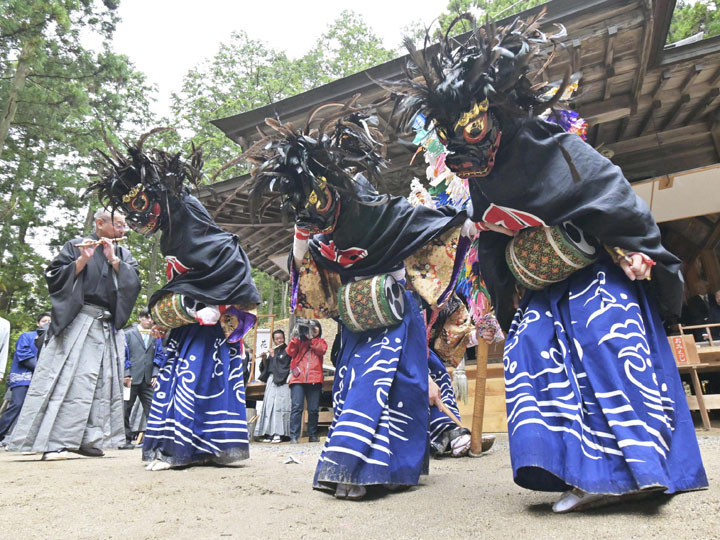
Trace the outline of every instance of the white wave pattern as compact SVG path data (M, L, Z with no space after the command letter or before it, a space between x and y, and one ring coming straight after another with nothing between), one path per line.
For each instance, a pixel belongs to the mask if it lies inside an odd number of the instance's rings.
M550 311L543 314L528 308L518 311L512 324L503 359L504 364L509 433L514 434L526 426L542 426L552 432L564 432L578 439L585 458L596 460L605 455L626 456L629 447L648 447L664 458L668 455L671 434L674 429L673 401L666 394L667 386L658 384L652 365L643 318L638 304L622 293L618 297L606 290L606 273L598 272L597 277L583 290L570 296L570 302L579 302L590 311L584 328L572 327L580 333L592 325L594 331L604 327L602 337L591 347L615 351L622 368L616 375L625 378L626 388L634 388L644 400L633 404L623 390L599 389L592 393L580 381L587 381L588 374L584 367L593 357L593 351L586 343L585 350L575 337L570 341L561 321L551 320L556 335L551 348L541 351L543 368L536 372L524 371L518 366L531 364L514 360L519 353L516 349L524 332L543 322L542 317L555 319ZM597 426L598 422L590 422L592 415L603 415L608 431L590 428L590 424ZM643 461L633 457L627 461Z
M392 454L390 446L391 438L406 441L404 426L413 419L401 410L402 404L398 404L395 409L389 406L388 397L396 372L402 345L399 339L393 346L386 335L371 347L376 349L359 367L359 371L344 364L335 375L339 381L333 394L334 410L334 419L331 431L319 460L320 462L336 463L327 455L332 452L351 455L369 464L390 467L389 458ZM360 385L367 389L367 396L374 395L375 404L367 404L372 408L382 407L379 419L357 408L345 408L345 397L355 385Z
M457 418L461 418L457 405L451 379L447 371L440 372L431 372L430 375L433 380L439 387L441 395L441 401L454 413ZM429 430L430 440L434 440L447 430L455 427L455 423L450 418L444 414L431 414Z
M201 452L216 454L221 453L227 444L249 443L249 436L246 419L240 413L227 410L227 403L216 399L225 394L227 388L231 390L235 399L245 407L245 397L242 364L230 370L227 385L220 385L219 390L208 395L198 394L195 390L197 364L200 360L193 355L183 358L177 355L178 341L170 339L167 349L168 361L158 374L159 389L155 393L148 419L146 437L150 439L168 439L180 446L190 446ZM224 367L219 351L222 340L215 341L212 359L212 370L206 375L213 378L224 377ZM197 413L199 409L203 416L216 417L219 419L201 421ZM210 405L211 400L217 400L224 408L212 409Z

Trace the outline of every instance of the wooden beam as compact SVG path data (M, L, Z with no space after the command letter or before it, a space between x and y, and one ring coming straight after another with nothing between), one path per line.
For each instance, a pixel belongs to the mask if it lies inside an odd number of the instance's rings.
M720 120L716 110L710 129L711 136L713 141L714 148L719 160L720 160Z
M720 89L716 87L713 87L700 99L696 105L688 114L684 120L683 124L689 124L700 115L702 115L720 93Z
M699 257L710 287L709 293L713 295L715 291L720 290L720 261L716 255L713 246L700 251ZM720 237L714 239L716 244Z
M659 127L658 131L664 131L668 127L672 125L677 119L683 106L690 101L690 96L687 94L683 94L678 101L677 100L667 117L663 120Z
M581 70L582 60L582 52L581 54L582 41L578 39L574 39L572 42L571 70L574 73Z
M716 245L720 242L720 219L715 224L714 228L711 231L705 238L702 243L700 247L696 249L694 256L690 259L689 264L691 264L704 252L711 252L714 258L714 249Z
M708 81L708 84L712 87L718 86L720 82L720 67L718 67Z
M705 133L707 129L706 122L695 122L693 124L676 128L660 133L654 133L639 137L630 138L624 141L606 145L607 148L612 150L617 155L625 154L654 149L660 147L669 145L675 142L679 142L697 136L698 133Z
M620 120L617 130L615 138L616 142L617 141L621 140L624 136L628 126L629 122L629 118L625 117Z
M643 27L642 47L639 58L640 64L633 86L632 94L633 106L633 114L637 109L637 104L642 91L643 86L649 63L649 59L653 35L654 17L651 2L643 2L643 8L645 15L645 23Z
M578 112L588 123L596 125L613 121L631 115L631 99L629 95L620 95L605 101L594 102L578 107Z
M670 79L672 75L670 68L663 70L653 91L651 95L653 100L655 100L660 92L661 92L667 83Z
M613 81L612 79L615 75L615 71L613 66L609 65L606 69L606 75L604 85L603 97L603 101L609 100L612 94L612 87Z
M612 65L614 56L614 42L616 38L618 29L617 30L617 26L610 26L607 32L605 52L604 63L606 68Z
M682 83L680 89L681 94L686 94L689 88L693 83L700 73L703 71L704 67L702 64L694 64L692 68L689 71Z
M636 137L642 136L646 130L652 117L656 110L660 108L662 104L660 100L653 100L651 105L645 115L641 121L637 132Z

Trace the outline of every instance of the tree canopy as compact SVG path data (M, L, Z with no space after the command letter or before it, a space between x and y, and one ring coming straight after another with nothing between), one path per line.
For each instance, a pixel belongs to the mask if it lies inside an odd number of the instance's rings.
M696 0L692 1L678 0L676 5L667 39L668 44L674 43L680 40L702 32L704 38L706 38L720 34L720 12L717 0Z

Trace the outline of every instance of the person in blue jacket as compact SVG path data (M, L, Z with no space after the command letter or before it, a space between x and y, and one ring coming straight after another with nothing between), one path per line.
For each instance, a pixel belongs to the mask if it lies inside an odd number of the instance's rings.
M20 335L17 341L10 372L8 383L8 387L12 392L11 403L0 418L0 441L9 433L17 418L22 408L37 360L38 351L35 343L38 333L37 331L30 331ZM49 324L51 319L49 312L43 312L35 319L38 328Z

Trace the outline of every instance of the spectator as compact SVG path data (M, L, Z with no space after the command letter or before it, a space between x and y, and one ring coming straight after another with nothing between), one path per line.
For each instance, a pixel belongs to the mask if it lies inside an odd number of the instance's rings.
M143 408L145 419L149 415L153 396L153 389L156 385L158 373L164 357L162 342L159 338L153 338L150 333L154 323L147 308L143 308L139 315L139 323L126 332L126 349L124 386L130 389L129 400L125 402L125 409L124 413L126 443L121 449L132 449L132 430L130 420L130 416L135 400L139 399Z
M720 323L720 289L715 291L714 295L710 295L708 305L708 315L707 320L708 324L715 324ZM711 329L712 336L713 340L720 340L720 327L716 327Z
M709 311L708 284L704 281L696 281L690 288L688 296L686 301L682 308L681 319L681 323L685 326L691 326L707 324ZM707 332L702 327L691 331L696 342L703 341L703 334Z
M116 243L127 229L124 216L101 208L95 214L95 232L88 238L77 238L67 242L45 270L52 304L52 318L49 331L50 338L42 349L25 402L8 445L12 451L43 452L43 460L66 459L68 450L92 457L104 456L104 446L118 448L124 441L122 378L125 342L123 328L128 320L140 289L140 282L136 262L128 250Z
M285 335L283 330L274 330L273 335L273 350L271 354L263 353L260 367L261 371L259 379L266 383L262 409L257 421L255 435L259 437L265 436L264 442L280 443L284 437L290 437L290 414L291 394L288 379L290 371L290 358L286 351Z
M0 419L0 442L5 437L14 424L22 408L37 360L37 349L35 343L38 331L31 331L21 334L17 340L9 377L8 387L12 392L10 404ZM38 328L50 322L50 314L44 311L36 319L36 324Z
M323 358L328 346L322 338L322 330L318 321L312 320L299 319L286 350L287 354L292 358L290 367L292 374L289 382L291 393L290 443L297 443L300 435L304 402L307 398L308 416L308 434L310 442L318 442L317 429L319 402L322 390L323 376Z
M0 316L0 381L2 381L4 377L7 363L9 348L10 322Z

